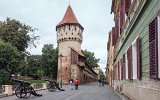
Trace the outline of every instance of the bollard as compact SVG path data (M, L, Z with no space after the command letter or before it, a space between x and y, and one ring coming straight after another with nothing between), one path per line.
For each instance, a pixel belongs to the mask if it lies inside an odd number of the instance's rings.
M47 84L46 83L42 83L43 85L43 89L47 89Z
M12 85L3 85L5 86L5 90L3 94L12 95Z

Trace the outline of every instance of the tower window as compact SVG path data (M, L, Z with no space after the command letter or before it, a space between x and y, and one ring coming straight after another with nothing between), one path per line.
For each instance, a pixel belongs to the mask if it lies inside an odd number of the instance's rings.
M75 26L75 32L76 30L76 24Z
M70 24L69 26L69 31L70 29Z
M73 36L73 33L72 34Z
M63 29L65 32L65 28L66 28L64 25Z
M67 36L67 33L66 34Z

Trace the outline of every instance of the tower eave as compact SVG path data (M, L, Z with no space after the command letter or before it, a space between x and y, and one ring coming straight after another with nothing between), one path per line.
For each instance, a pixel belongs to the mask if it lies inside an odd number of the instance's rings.
M62 23L64 24L59 24L56 26L56 30L57 32L57 28L67 25L78 25L82 30L83 32L84 29L81 24L77 23Z

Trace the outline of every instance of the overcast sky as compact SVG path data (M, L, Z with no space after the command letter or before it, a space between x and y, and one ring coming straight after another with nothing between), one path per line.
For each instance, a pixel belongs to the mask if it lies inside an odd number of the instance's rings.
M57 24L61 21L66 11L67 7L69 4L69 0L0 0L0 20L2 21L6 19L6 17L8 17L19 20L21 22L38 29L38 31L36 31L36 35L40 36L40 40L38 40L37 48L32 48L27 50L32 54L41 54L41 51L44 44L54 44L54 48L55 47L57 46L56 37L56 32L55 28ZM113 25L113 15L110 14L111 8L111 1L113 0L71 0L70 3L73 10L80 24L84 27L83 37L82 50L87 49L87 50L95 53L96 58L100 58L100 62L99 63L100 67L104 70L106 66L107 60L107 49L108 33Z

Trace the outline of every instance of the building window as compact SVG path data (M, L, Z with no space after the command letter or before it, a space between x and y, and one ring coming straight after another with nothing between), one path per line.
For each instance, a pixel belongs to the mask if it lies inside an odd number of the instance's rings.
M128 79L128 63L127 52L125 54L125 78Z
M151 23L149 25L149 47L150 63L150 76L152 79L156 79L160 78L160 69L159 65L160 67L160 62L158 58L160 58L160 13L159 15L155 17Z
M76 30L76 24L75 26L75 32Z
M69 31L70 29L70 24L69 26Z
M159 11L159 16L157 16L158 24L158 58L159 58L158 63L159 69L158 67L159 70L158 71L159 75L158 73L158 78L160 78L160 9Z
M119 65L118 69L119 67L119 79L122 80L123 80L122 73L122 67L121 60L120 60L118 65Z
M134 42L132 44L132 55L135 55L133 56L132 57L132 63L133 75L133 79L139 79L140 77L140 46L139 48L140 44L139 40L140 42L139 38L136 38Z
M133 79L133 69L132 65L133 67L132 62L132 47L131 45L127 51L127 55L128 63L128 79L131 79L129 80Z
M130 5L131 7L131 0L125 0L125 12L127 16L128 16Z

